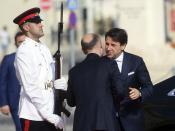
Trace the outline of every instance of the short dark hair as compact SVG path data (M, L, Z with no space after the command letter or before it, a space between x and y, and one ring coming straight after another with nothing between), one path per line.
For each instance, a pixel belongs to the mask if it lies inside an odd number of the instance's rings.
M92 32L92 40L89 42L85 42L82 38L81 43L82 49L86 55L87 51L87 50L91 50L97 43L100 39L100 38L97 34L93 34Z
M118 42L122 43L120 44L123 45L127 44L128 38L127 32L123 29L117 28L114 28L110 29L107 33L106 31L105 37L105 41L107 37L111 37L113 41Z
M20 31L18 31L15 35L14 39L15 37L15 43L16 45L17 37L24 35L24 33Z

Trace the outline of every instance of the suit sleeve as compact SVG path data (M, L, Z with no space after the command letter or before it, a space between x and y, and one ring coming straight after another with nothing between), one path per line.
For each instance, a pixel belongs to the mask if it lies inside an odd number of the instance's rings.
M8 58L9 57L5 56L2 61L1 65L0 66L0 107L5 106L3 105L8 105L7 94L7 89L8 91L7 86L8 75L7 77L8 71Z
M145 64L142 58L141 60L137 70L137 75L139 82L141 86L140 85L140 90L142 97L142 102L144 102L148 97L152 95L153 91L153 84L152 84L150 76Z
M72 79L69 71L68 87L67 90L67 102L69 106L73 107L77 104L75 104L75 99L73 91L72 87L73 89L72 85L73 87L72 83L71 79Z

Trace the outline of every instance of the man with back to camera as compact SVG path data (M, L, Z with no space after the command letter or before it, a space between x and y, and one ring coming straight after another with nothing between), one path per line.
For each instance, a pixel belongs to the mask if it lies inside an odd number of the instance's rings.
M122 82L120 79L120 74L116 62L106 57L101 57L103 53L102 44L98 35L90 33L85 35L84 35L81 41L82 51L87 55L85 59L80 63L74 67L69 71L68 84L67 95L67 99L68 105L72 107L76 106L75 112L74 116L73 131L120 131L120 129L116 115L116 110L114 104L113 97L117 96L118 98L122 99L124 93L124 89L122 86Z
M19 27L26 36L25 40L18 49L16 54L15 65L17 76L20 82L21 88L20 103L19 112L20 122L21 120L22 131L56 131L56 129L61 129L65 126L61 117L53 113L54 107L54 88L59 89L64 89L66 85L66 82L64 78L58 79L54 81L54 62L51 54L47 46L40 41L39 39L44 35L43 30L43 26L41 22L42 20L39 15L41 9L37 8L33 8L24 12L18 16L13 20L14 23L19 25Z
M151 96L153 91L153 85L150 78L149 73L143 60L141 57L125 52L124 50L127 44L128 37L126 32L124 29L116 28L111 28L105 35L105 46L107 58L108 57L116 60L119 69L121 74L122 79L125 81L124 86L128 91L128 96L121 101L120 104L119 114L119 118L121 125L123 131L143 131L144 129L144 116L142 106L142 102L144 102L147 98Z
M19 101L20 91L20 87L19 82L16 77L16 74L14 64L15 57L16 53L13 53L5 56L4 57L0 66L0 108L2 113L6 115L7 115L10 113L11 113L15 126L16 131L21 131L20 120L19 121L18 111ZM15 36L15 44L17 48L20 46L21 42L23 42L25 39L25 35L21 32L17 32Z

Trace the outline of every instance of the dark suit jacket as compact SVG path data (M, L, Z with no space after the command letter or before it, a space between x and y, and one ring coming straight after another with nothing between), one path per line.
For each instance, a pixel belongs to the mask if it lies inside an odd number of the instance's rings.
M125 131L143 131L144 129L144 119L142 107L142 102L144 102L148 97L152 95L153 89L153 85L150 78L148 71L144 62L142 58L138 56L125 52L124 51L124 55L122 69L121 75L125 82L125 86L124 87L129 91L128 87L133 86L131 87L135 87L140 90L142 97L136 100L131 100L127 97L121 102L119 114L121 122Z
M20 86L16 76L16 74L14 66L15 53L12 54L8 55L6 55L3 59L0 68L0 107L5 105L9 105L12 112L14 111L12 110L17 110L18 108L19 98L20 90Z
M68 105L73 106L71 107L76 106L74 117L73 131L91 131L96 129L101 130L114 131L118 131L120 130L116 116L113 99L112 94L112 92L114 92L120 96L122 96L122 92L123 88L118 78L120 74L117 66L116 62L112 61L105 57L101 58L98 55L94 54L89 54L84 61L79 64L69 71L68 90L67 89L68 94L67 99Z

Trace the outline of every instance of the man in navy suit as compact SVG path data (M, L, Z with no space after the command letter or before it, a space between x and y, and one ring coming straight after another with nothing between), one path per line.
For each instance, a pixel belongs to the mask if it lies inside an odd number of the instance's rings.
M11 113L14 123L15 123L16 131L21 131L20 120L19 122L18 111L18 107L20 91L20 86L16 76L15 68L14 67L15 53L14 53L7 55L4 57L0 66L0 105L1 111L2 113L7 115L10 113ZM17 48L23 40L24 42L25 37L23 33L22 32L18 32L15 36L15 44Z
M120 129L116 115L116 112L112 94L121 98L124 92L125 92L122 86L120 79L120 74L116 62L106 57L101 58L102 54L102 45L99 36L92 34L86 34L82 39L81 43L83 52L87 55L85 59L80 63L71 69L69 72L68 88L67 90L68 94L67 101L71 107L76 106L75 112L74 116L73 131L120 131Z
M128 91L128 95L126 95L125 99L120 102L119 117L120 122L123 129L121 130L126 131L143 131L144 129L144 116L142 108L142 104L148 97L152 95L153 87L148 71L144 62L142 58L133 54L128 53L124 51L125 48L127 44L128 37L126 31L122 29L118 28L111 28L105 35L105 43L106 55L110 58L115 59L118 65L119 71L120 69L122 79L125 81L124 86Z

